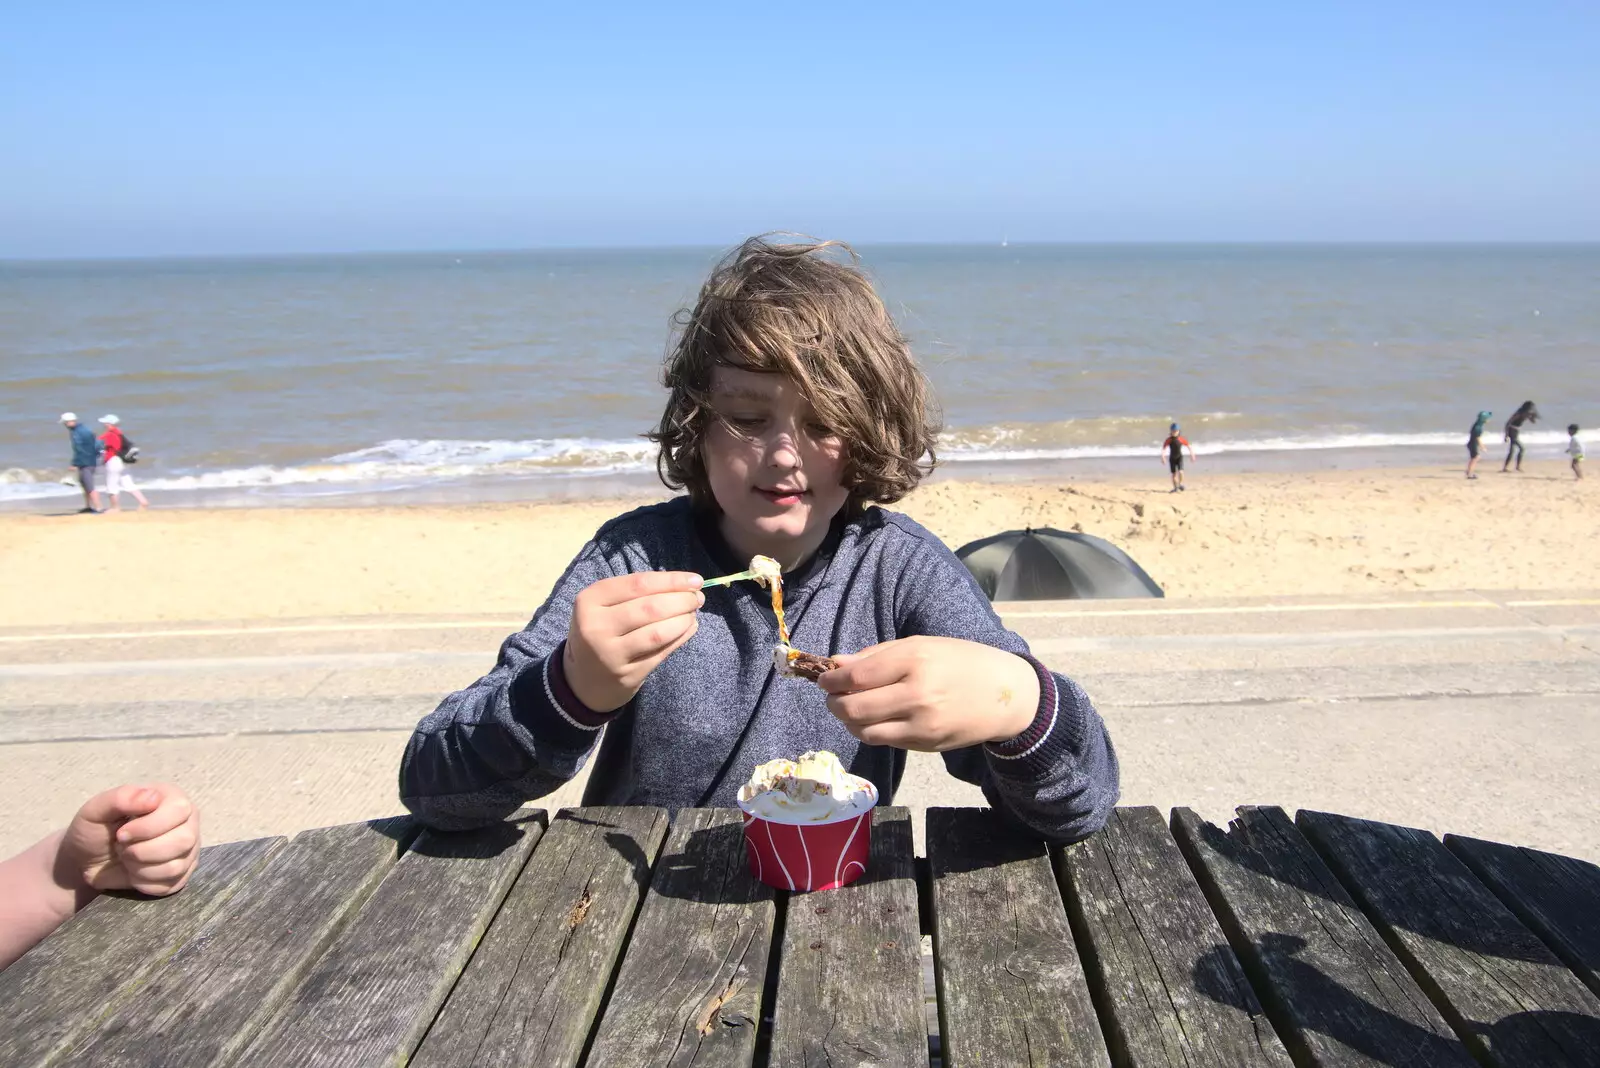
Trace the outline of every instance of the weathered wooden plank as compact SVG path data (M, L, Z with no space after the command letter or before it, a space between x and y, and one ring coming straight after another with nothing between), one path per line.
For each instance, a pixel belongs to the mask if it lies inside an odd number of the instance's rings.
M356 917L290 993L283 1007L238 1060L238 1064L328 1068L404 1062L426 1031L540 836L542 813L470 832L448 834L424 830L385 877Z
M102 895L0 974L0 1065L15 1066L42 1064L58 1056L132 992L203 925L210 915L250 880L285 839L274 837L204 847L186 888L172 896L154 899L119 893Z
M928 1062L927 1030L924 1016L917 892L909 811L902 807L878 807L874 813L869 871L858 882L834 890L784 895L785 919L769 1058L771 1068L842 1068L871 1065L875 1068L925 1068Z
M1428 998L1281 808L1243 808L1226 832L1183 807L1173 812L1172 831L1279 1032L1301 1066L1455 1066L1465 1068L1476 1064Z
M1150 807L1118 808L1102 832L1057 853L1067 906L1100 1010L1113 1061L1131 1066L1287 1066L1290 1061L1158 810Z
M1443 841L1469 868L1595 992L1600 995L1600 866L1571 857L1467 837L1446 835Z
M927 813L926 840L932 883L933 939L944 1063L951 1068L970 1066L1108 1066L1108 1054L1045 844L1014 829L990 809L930 808Z
M552 823L540 847L511 890L473 958L411 1063L416 1068L431 1066L537 1065L559 1068L577 1063L646 887L669 822L664 809L641 807L593 807L563 810Z
M164 1068L228 1064L251 1039L393 866L416 829L410 818L400 817L303 831L271 857L258 875L216 912L197 935L74 1051L71 1060L104 1068L141 1065Z
M747 1068L752 1062L775 920L774 891L751 877L743 840L742 813L733 809L680 810L655 869L654 881L636 922L616 982L585 1063L590 1068Z
M1600 1066L1600 1001L1429 831L1301 810L1297 823L1458 1033L1481 1060L1491 1065Z

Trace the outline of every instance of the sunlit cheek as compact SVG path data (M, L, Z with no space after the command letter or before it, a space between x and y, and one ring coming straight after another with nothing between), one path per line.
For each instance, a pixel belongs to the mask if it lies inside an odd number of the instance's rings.
M816 443L811 450L811 458L808 465L813 473L812 485L815 490L831 490L838 487L842 478L844 465L844 444L838 439L829 439Z
M717 425L708 432L703 449L703 457L706 468L712 479L726 482L742 479L750 466L748 454L750 450L749 443Z

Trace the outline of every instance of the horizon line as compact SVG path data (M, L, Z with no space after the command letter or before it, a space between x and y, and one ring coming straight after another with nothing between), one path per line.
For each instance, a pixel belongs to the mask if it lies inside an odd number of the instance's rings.
M556 252L657 252L726 250L737 246L714 242L648 244L557 244L491 247L363 248L348 250L122 253L80 255L0 256L0 265L117 263L189 261L323 259L370 257L499 256ZM975 241L901 240L848 243L857 249L922 248L1006 249L1015 248L1262 248L1266 247L1369 248L1533 247L1570 248L1600 245L1600 239L1283 239L1167 240L1163 239L1006 241Z

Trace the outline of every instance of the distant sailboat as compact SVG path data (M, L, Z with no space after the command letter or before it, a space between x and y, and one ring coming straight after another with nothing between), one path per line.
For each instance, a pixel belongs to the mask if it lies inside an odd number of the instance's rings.
M1008 246L1008 242L1007 237L1003 235L1000 247L1004 248Z

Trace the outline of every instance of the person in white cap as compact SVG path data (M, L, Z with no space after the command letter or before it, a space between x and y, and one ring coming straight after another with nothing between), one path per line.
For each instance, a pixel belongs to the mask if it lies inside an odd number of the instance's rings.
M99 495L95 488L95 471L99 454L95 437L91 429L79 422L75 413L67 412L61 415L60 421L68 429L72 446L72 465L75 469L85 497L85 506L79 513L99 513Z
M131 475L125 471L124 447L127 443L121 430L119 418L112 413L101 417L98 421L107 428L99 438L104 450L102 461L106 469L106 493L109 499L111 510L121 512L120 492L125 489L132 494L141 511L148 507L148 501L136 486Z

